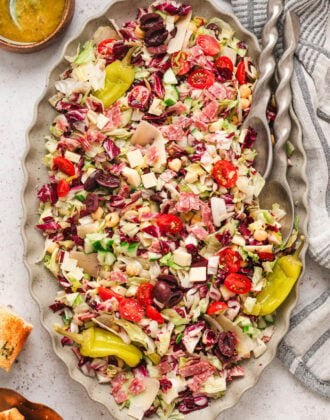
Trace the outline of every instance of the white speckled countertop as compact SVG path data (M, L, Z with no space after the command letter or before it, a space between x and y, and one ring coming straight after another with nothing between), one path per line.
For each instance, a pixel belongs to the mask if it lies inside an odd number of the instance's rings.
M20 55L0 50L0 217L0 259L1 263L0 280L0 303L11 305L15 311L34 325L34 329L28 341L9 374L0 370L0 387L8 387L16 390L32 401L43 403L53 408L66 420L90 420L111 418L107 411L99 404L90 400L84 389L70 378L66 368L53 352L50 338L40 323L38 306L28 292L28 277L23 262L23 248L20 230L22 219L22 210L20 196L23 183L23 173L20 161L25 151L25 132L32 120L33 108L45 85L48 71L60 57L65 42L78 33L84 21L90 17L103 11L108 1L102 0L76 0L76 11L72 22L64 37L54 45L32 55ZM277 359L266 369L256 387L246 393L235 407L223 413L219 418L223 420L256 420L260 419L283 420L325 420L330 417L329 402L303 387L281 364ZM306 282L312 279L310 268L305 277ZM228 11L230 6L219 1Z

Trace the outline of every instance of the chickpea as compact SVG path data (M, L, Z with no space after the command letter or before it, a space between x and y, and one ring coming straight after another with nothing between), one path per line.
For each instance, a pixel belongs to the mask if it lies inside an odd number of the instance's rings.
M176 158L168 162L168 168L176 172L177 172L181 169L182 165L182 163L180 159Z
M201 222L202 220L202 218L200 212L197 212L192 218L190 222L191 224L195 224Z
M249 98L251 94L251 90L247 84L244 84L239 87L240 97L243 98Z
M123 218L126 220L131 220L131 219L136 217L138 216L138 212L134 210L128 210L128 211L124 213Z
M126 267L126 272L128 276L136 276L140 273L140 269L137 265L133 263L129 263Z
M100 207L98 207L96 211L91 214L91 215L94 220L100 220L103 215L104 212L102 208Z
M119 222L119 215L115 212L114 212L107 214L105 217L105 226L108 227L115 227Z
M241 105L243 110L247 109L250 105L251 101L249 99L245 98L241 98Z
M253 235L254 239L256 239L258 241L265 241L263 240L267 239L268 235L266 231L262 230L259 230L259 229L255 231Z
M235 114L232 118L232 122L233 124L237 124L239 121L237 116Z

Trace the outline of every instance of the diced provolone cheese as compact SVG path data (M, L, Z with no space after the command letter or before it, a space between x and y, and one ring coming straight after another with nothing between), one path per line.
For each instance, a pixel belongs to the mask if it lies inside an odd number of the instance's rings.
M192 282L201 282L206 280L207 279L206 274L206 267L192 267L189 272L189 281Z
M190 266L191 264L192 259L191 254L187 253L184 248L177 248L173 253L173 261L177 264L183 267Z
M143 165L144 161L143 156L140 150L138 149L136 150L134 150L127 153L127 158L131 168L135 168L135 167Z
M153 188L153 187L157 186L157 179L154 173L152 172L150 173L149 173L142 175L142 182L145 188Z
M133 186L136 187L138 187L141 183L141 178L139 174L136 170L131 168L125 167L122 171L122 175L126 178L128 183Z

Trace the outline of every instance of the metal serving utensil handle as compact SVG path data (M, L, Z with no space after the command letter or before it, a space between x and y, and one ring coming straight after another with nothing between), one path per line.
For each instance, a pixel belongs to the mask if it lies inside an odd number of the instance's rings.
M282 179L286 178L287 158L285 147L291 131L291 121L289 113L289 108L292 101L292 93L290 83L293 71L294 64L293 57L297 46L299 35L300 25L298 16L293 12L288 12L286 16L284 27L284 44L285 50L278 63L278 86L275 92L275 97L277 109L276 118L274 122L274 130L276 142L274 148L274 158L272 174Z
M273 55L273 51L278 39L277 21L282 12L283 8L282 0L269 0L268 5L267 20L262 33L262 44L263 48L260 54L258 64L261 76L257 82L254 89L252 103L249 116L257 116L261 119L266 113L267 106L271 95L270 81L274 74L276 63Z

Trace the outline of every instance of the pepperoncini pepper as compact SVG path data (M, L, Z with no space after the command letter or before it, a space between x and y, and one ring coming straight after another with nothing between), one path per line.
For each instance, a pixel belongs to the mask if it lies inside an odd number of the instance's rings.
M71 339L78 344L80 344L80 353L84 356L95 358L109 356L115 356L121 358L129 367L135 367L140 361L142 357L141 351L133 345L124 343L122 339L114 334L97 327L91 327L85 330L81 334L69 332L57 325L55 325L53 330Z
M302 236L302 243L294 254L280 257L275 264L273 271L266 277L266 284L262 291L257 295L255 304L252 311L248 314L265 316L270 314L276 310L284 301L293 287L301 272L302 268L302 263L298 257L301 250L304 244L304 239Z
M115 102L129 89L132 84L134 80L135 75L134 68L130 64L130 58L134 50L132 47L125 57L122 61L118 60L115 61L106 66L105 73L106 71L105 84L104 88L95 92L95 96L101 100L106 108L113 104Z

